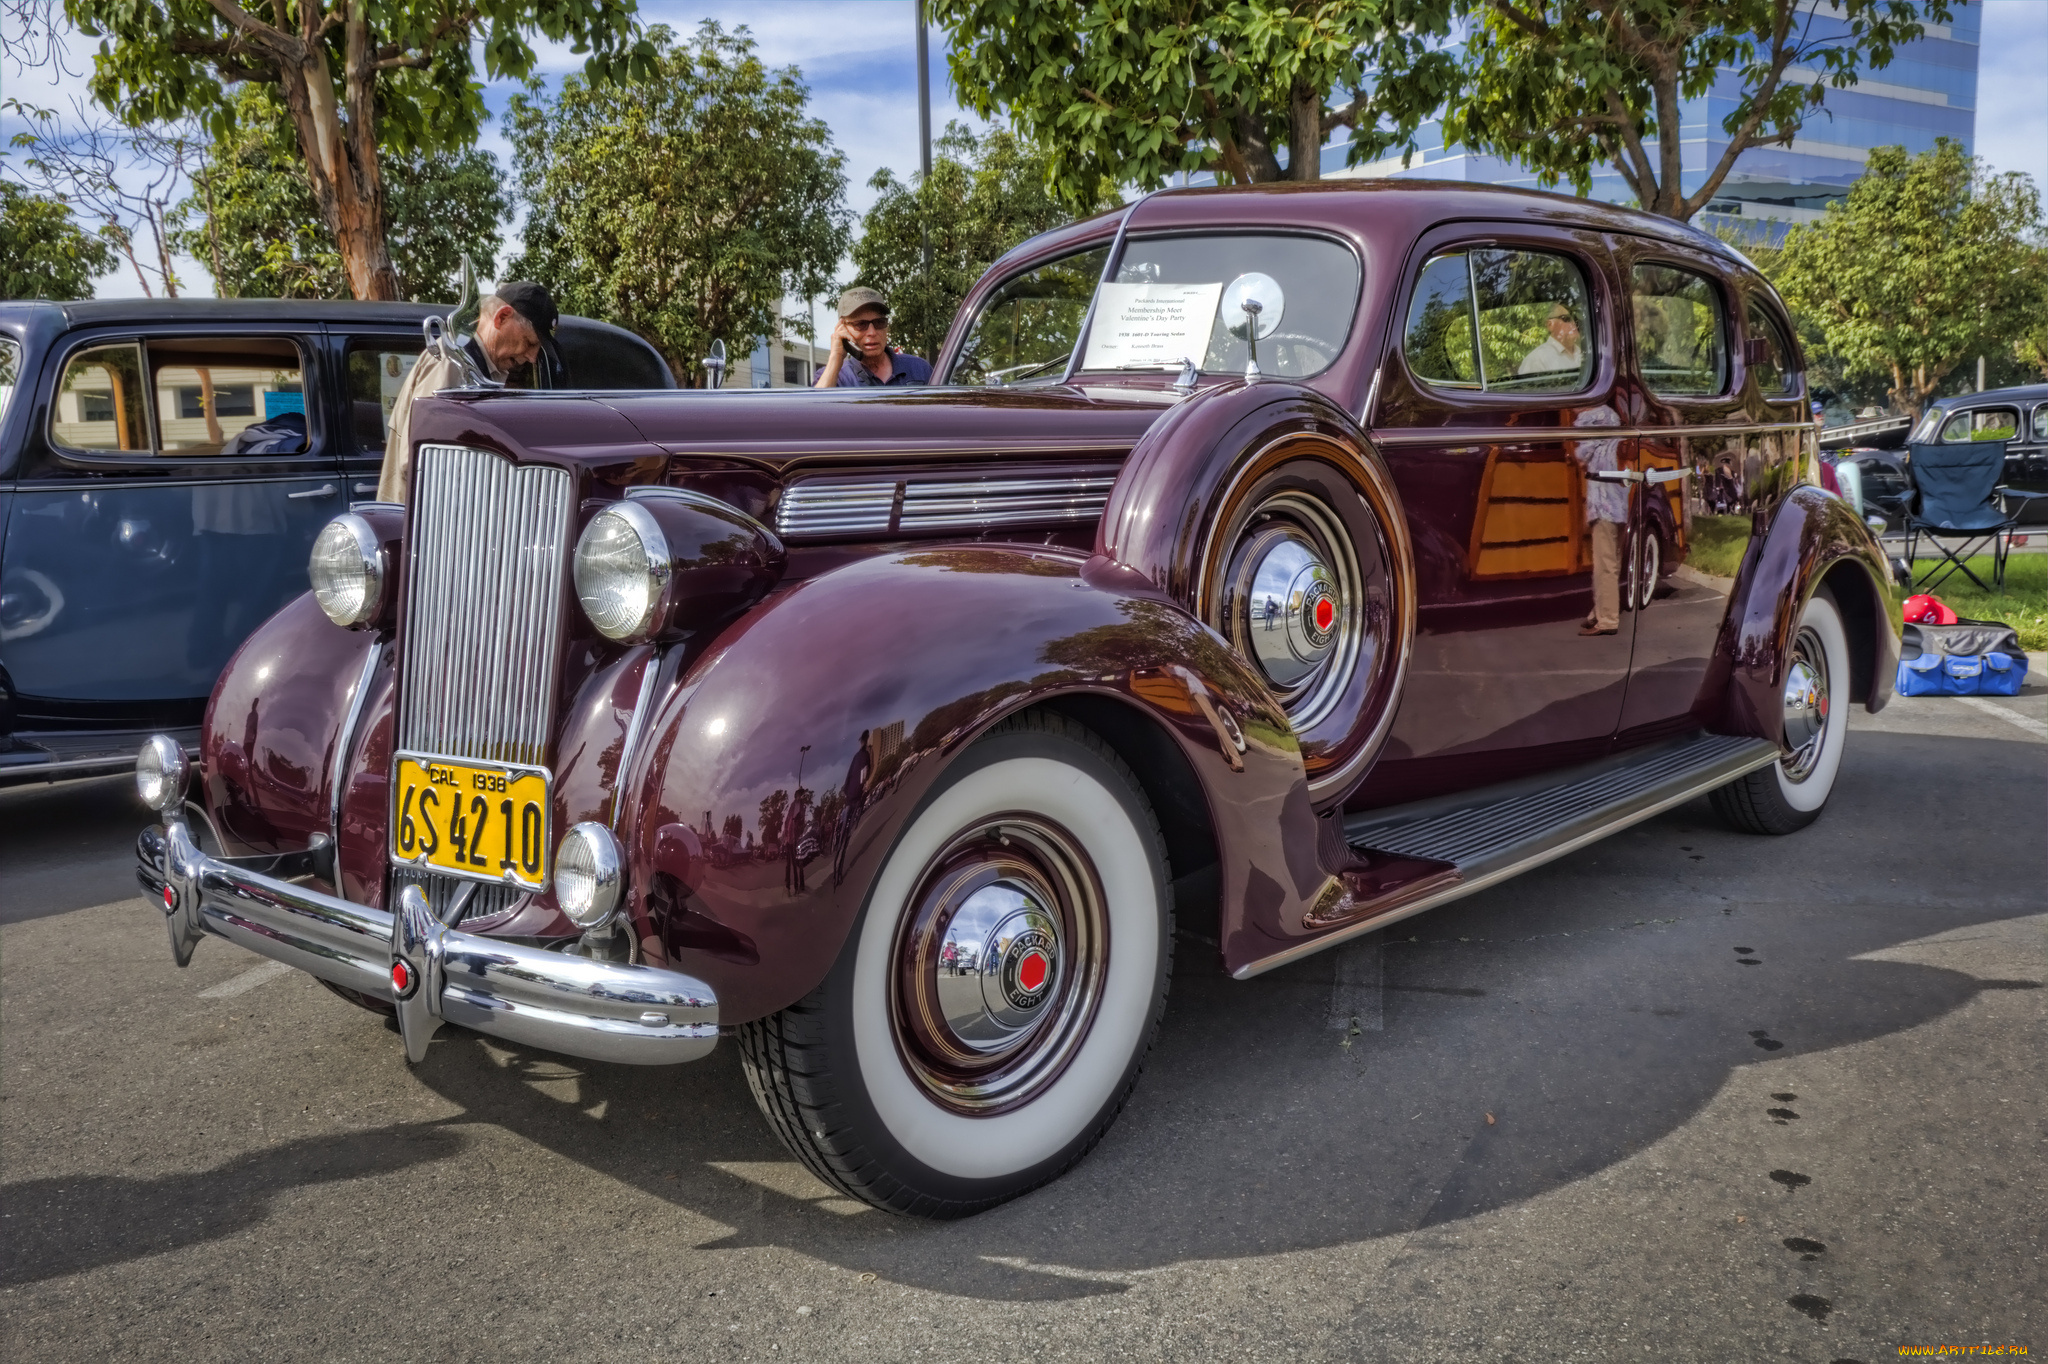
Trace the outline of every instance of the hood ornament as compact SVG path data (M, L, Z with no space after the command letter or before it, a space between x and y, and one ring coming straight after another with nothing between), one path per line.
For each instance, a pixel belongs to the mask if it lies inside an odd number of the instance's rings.
M480 316L480 299L475 282L474 268L470 256L465 252L461 255L460 288L457 302L446 315L429 315L421 322L427 350L455 366L460 376L460 382L451 386L458 388L500 389L505 386L487 375L467 349L468 332L473 330Z

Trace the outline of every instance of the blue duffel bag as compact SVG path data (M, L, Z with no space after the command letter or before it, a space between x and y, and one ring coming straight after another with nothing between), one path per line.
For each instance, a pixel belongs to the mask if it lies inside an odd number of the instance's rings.
M1900 696L1951 695L2017 695L2022 688L2028 668L2028 658L2020 649L2016 630L2002 622L1963 620L1944 626L1906 623L1895 689Z

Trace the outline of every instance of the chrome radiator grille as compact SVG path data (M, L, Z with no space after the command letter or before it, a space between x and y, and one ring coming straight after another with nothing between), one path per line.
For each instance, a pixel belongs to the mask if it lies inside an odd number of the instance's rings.
M777 531L787 539L817 539L846 536L976 530L1020 526L1053 526L1095 521L1102 514L1115 479L1113 474L1044 477L924 480L893 482L815 479L796 482L785 491L777 509Z
M543 764L552 715L572 490L570 474L560 468L515 464L488 451L426 444L418 450L413 478L414 516L398 736L401 750L498 763Z

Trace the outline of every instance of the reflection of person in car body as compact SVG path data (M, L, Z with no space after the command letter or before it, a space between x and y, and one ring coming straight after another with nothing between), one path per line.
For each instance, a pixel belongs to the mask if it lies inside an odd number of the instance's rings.
M1612 635L1618 632L1620 612L1621 551L1628 510L1627 484L1594 478L1596 472L1618 469L1619 439L1578 440L1573 443L1574 457L1586 471L1584 508L1592 557L1593 610L1578 632L1582 635ZM1619 416L1613 408L1604 404L1581 411L1574 420L1575 428L1619 426Z
M1580 325L1572 313L1563 303L1553 303L1545 323L1549 336L1529 352L1518 366L1517 374L1522 376L1563 372L1576 372L1581 368Z

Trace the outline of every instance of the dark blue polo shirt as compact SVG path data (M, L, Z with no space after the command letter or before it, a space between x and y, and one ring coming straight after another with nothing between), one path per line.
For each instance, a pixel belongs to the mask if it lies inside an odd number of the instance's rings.
M925 385L931 383L932 371L930 364L921 358L906 353L891 352L892 375L887 386L906 385ZM884 386L883 381L876 377L859 359L849 355L842 365L838 381L839 387L868 386Z

